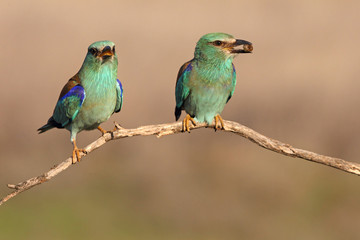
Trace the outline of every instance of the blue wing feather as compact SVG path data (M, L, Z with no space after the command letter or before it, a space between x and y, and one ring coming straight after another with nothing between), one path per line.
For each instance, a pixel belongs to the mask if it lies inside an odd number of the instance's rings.
M63 127L64 127L72 122L78 114L84 101L86 96L84 88L79 84L70 89L67 93L60 98L57 103L52 117L55 121L56 122Z
M192 69L192 61L188 61L190 62L187 62L180 68L177 79L175 91L176 100L175 115L177 121L179 117L180 117L182 108L184 101L188 96L190 92L190 90L187 84L189 80L189 75Z
M117 83L116 87L117 93L117 99L115 108L114 112L116 113L120 111L122 107L123 99L123 88L121 83L119 79L117 79Z
M189 75L192 69L192 60L191 60L183 64L178 73L175 91L176 103L175 112L175 116L176 120L178 120L181 114L182 108L183 110L183 105L185 100L188 96L190 92L190 90L188 86L187 86L189 79Z

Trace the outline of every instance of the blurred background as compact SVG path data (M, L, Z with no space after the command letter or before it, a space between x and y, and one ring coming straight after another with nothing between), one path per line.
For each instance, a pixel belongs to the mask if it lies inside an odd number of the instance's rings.
M39 136L36 131L50 117L62 87L79 69L85 57L88 45L95 41L107 39L115 42L119 59L119 75L124 87L124 104L122 110L102 126L112 130L114 119L127 129L144 125L174 122L174 91L177 72L181 65L192 58L196 42L203 35L210 32L225 32L252 42L254 46L253 54L241 55L235 59L238 83L233 97L223 112L223 118L241 123L265 135L304 149L359 163L360 147L359 101L360 55L360 2L335 0L301 1L178 1L13 1L1 0L0 13L1 50L0 59L1 86L0 91L0 198L9 193L6 183L16 183L41 174L70 156L72 149L68 131L55 129ZM110 142L50 181L23 193L0 207L0 239L269 239L360 239L360 179L354 175L303 160L286 157L263 149L236 135L201 128L188 134L181 134L163 137L136 137ZM85 146L100 136L98 131L79 133L78 146Z

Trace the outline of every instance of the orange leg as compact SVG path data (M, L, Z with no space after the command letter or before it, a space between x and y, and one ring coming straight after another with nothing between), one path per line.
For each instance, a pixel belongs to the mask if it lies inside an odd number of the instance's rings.
M112 133L112 132L117 130L117 129L115 126L114 129L111 131L107 131L102 128L99 126L97 128L100 132L101 130L102 135L106 134L107 133Z
M190 133L190 129L189 122L190 120L195 127L196 125L196 123L194 119L188 114L187 114L183 121L182 131L184 132L186 131Z
M76 142L74 139L73 143L74 149L73 147L72 158L72 163L75 164L76 162L80 162L81 158L80 152L82 152L86 154L87 153L86 150L77 148Z
M214 117L215 121L215 131L217 130L221 130L224 129L224 124L223 120L219 114Z

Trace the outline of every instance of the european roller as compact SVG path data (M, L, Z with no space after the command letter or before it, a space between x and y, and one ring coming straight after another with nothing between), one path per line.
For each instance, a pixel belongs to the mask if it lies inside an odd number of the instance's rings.
M210 125L215 119L215 130L221 125L219 128L223 128L224 124L220 115L226 104L233 95L236 83L236 72L233 64L233 60L236 55L240 53L248 53L252 51L252 44L244 40L236 39L231 35L224 33L210 33L201 37L196 46L193 59L183 64L178 73L175 92L176 99L175 116L177 121L180 116L183 109L187 114L183 121L183 131L190 132L189 125L190 120L195 126L197 122L205 122ZM242 50L239 46L243 46Z
M115 44L110 41L98 41L89 46L85 59L79 71L66 83L61 92L57 102L52 116L45 125L38 129L39 133L42 133L53 128L64 128L70 131L70 138L73 145L72 159L73 163L80 160L80 152L86 151L78 148L76 144L76 134L84 130L92 130L98 128L104 135L107 131L98 126L108 119L112 114L120 111L123 103L123 90L121 82L117 78L117 74L118 60L115 51Z

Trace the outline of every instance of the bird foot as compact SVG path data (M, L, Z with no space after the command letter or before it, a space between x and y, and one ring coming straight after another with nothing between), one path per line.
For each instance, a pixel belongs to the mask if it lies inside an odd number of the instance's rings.
M189 132L190 134L190 129L189 122L190 120L195 127L196 125L196 123L194 119L188 114L187 114L183 121L182 130L184 132Z
M102 134L103 135L107 133L111 133L109 134L113 133L113 131L117 130L116 126L111 132L111 130L109 131L105 130L99 126L97 128Z
M75 164L76 162L80 162L81 158L81 156L80 152L87 154L87 151L86 150L77 148L75 144L74 147L72 154L72 164Z
M224 124L223 120L219 114L214 117L215 121L215 127L214 125L215 131L220 130L226 129L224 128Z

